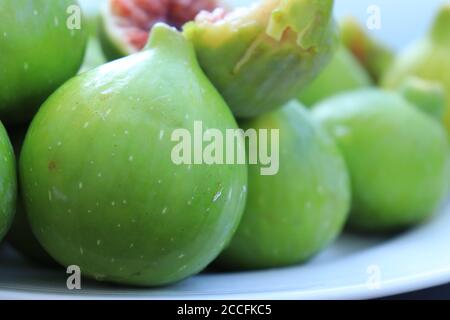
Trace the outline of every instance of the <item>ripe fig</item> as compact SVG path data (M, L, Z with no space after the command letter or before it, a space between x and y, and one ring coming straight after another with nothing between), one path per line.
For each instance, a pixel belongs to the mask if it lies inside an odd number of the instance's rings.
M297 96L304 87L311 82L331 58L337 44L337 35L332 17L333 0L264 0L246 8L238 8L228 13L218 9L211 13L204 12L198 15L195 21L187 23L184 27L184 34L194 45L201 66L211 81L222 95L236 116L242 118L252 117L277 108Z
M345 47L341 46L333 57L331 61L313 82L306 87L301 93L298 98L302 103L309 107L328 97L330 97L340 93L370 86L372 82L366 71Z
M341 37L344 44L353 54L370 75L373 81L378 84L393 62L395 55L392 49L388 48L386 45L375 39L365 31L358 21L351 17L347 17L341 21Z
M411 77L405 80L404 84L400 87L400 91L405 98L425 113L433 117L440 122L443 122L447 103L445 89L440 83L427 81L419 78Z
M72 0L60 0L56 1L40 0L0 0L0 64L0 119L8 125L22 123L30 120L42 102L57 88L68 79L77 73L84 55L87 37L76 1Z
M350 173L353 198L353 206L349 220L349 226L355 230L374 232L390 232L405 228L418 223L432 215L447 194L450 165L449 148L446 132L438 122L426 115L399 94L375 89L367 89L361 91L344 94L321 103L313 109L313 116L320 121L335 138L344 156Z
M235 269L280 267L305 261L325 247L338 236L346 220L350 207L350 190L348 173L343 158L331 137L311 117L308 111L296 102L290 102L281 109L241 123L244 129L279 129L279 172L274 175L260 175L260 165L249 165L248 196L246 208L240 225L230 244L224 251L217 262L222 266Z
M34 235L32 231L20 195L20 190L17 197L16 213L11 226L10 230L7 235L7 240L13 247L27 258L35 262L45 265L55 265L54 261L42 247ZM19 159L20 152L26 132L26 126L10 128L9 132L16 157L16 159Z
M149 32L155 23L162 22L178 28L188 21L193 20L198 13L203 10L211 11L221 5L218 0L105 0L102 7L101 14L101 21L99 31L102 47L105 55L108 60L114 60L137 52L143 49L148 39Z
M2 241L10 226L16 209L17 185L15 159L13 149L6 131L1 122L0 123L0 200L0 242Z
M199 164L179 165L171 158L175 144L172 140L176 129L193 133L195 120L202 121L203 127L216 129L225 135L227 129L237 129L237 125L227 105L199 68L192 45L177 31L163 24L154 25L146 50L104 65L73 78L52 95L37 114L27 134L20 159L22 189L27 211L33 231L47 252L62 265L79 265L84 275L111 282L144 286L163 285L183 279L202 270L217 256L235 231L244 208L246 191L247 167L240 165Z
M444 86L448 101L445 113L445 123L448 131L450 128L450 62L449 58L450 54L450 4L447 4L442 7L435 20L428 35L424 38L413 44L398 56L382 81L382 85L387 88L398 88L404 83L406 79L412 76L419 77L429 81L439 82Z

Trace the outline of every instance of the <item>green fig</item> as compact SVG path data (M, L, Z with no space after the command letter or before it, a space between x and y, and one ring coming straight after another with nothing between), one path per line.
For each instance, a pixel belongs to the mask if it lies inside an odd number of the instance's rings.
M336 140L344 156L350 173L353 199L352 210L349 219L349 227L357 231L378 232L390 232L399 230L421 222L433 214L446 196L448 191L448 180L450 167L449 148L446 132L438 122L426 115L398 93L385 91L378 89L368 89L345 94L327 100L316 106L313 110L314 117L323 124Z
M0 123L0 200L0 243L9 229L15 213L16 207L17 188L15 159L13 149L7 133L1 122Z
M189 165L178 164L172 156L177 146L172 140L177 129L195 134L195 121L201 121L204 128L214 128L224 134L225 130L238 128L227 105L200 69L192 45L177 31L163 24L154 25L146 50L104 65L75 77L55 92L44 104L33 121L25 139L20 161L22 191L31 226L40 243L53 258L63 265L79 265L83 275L110 282L143 286L152 286L173 283L199 272L211 262L228 242L237 227L243 211L246 197L247 167L242 165L197 164Z
M440 83L427 81L420 78L411 77L405 80L404 84L400 87L400 91L405 98L427 114L442 123L443 122L446 108L447 98L444 87Z
M301 92L298 98L305 105L310 107L322 100L340 93L357 89L371 86L372 82L367 72L344 46L341 46L333 57L331 61L324 69L315 80L304 89Z
M375 83L379 83L383 76L389 68L395 57L394 51L386 46L386 45L375 39L365 31L358 21L351 17L347 17L341 21L341 37L344 44L365 68Z
M447 98L447 104L445 112L444 121L448 130L450 130L450 62L449 58L450 54L450 4L446 4L441 9L437 16L429 33L426 37L413 44L397 57L395 61L383 79L382 85L388 89L399 88L409 77L419 77L429 81L438 82L442 84L446 92Z
M107 59L114 60L137 52L143 49L147 41L149 33L153 25L158 22L164 22L169 25L179 28L185 23L194 19L197 14L202 10L206 10L210 11L222 5L218 0L105 0L101 10L99 32L102 48Z
M331 58L337 44L337 35L332 17L333 0L263 0L245 8L238 8L228 13L218 9L211 13L204 12L198 15L195 21L187 23L184 27L184 34L194 45L201 66L211 81L222 95L236 116L242 118L252 117L277 108L297 96L304 87L311 82Z
M0 120L9 125L23 123L30 120L42 102L57 88L68 79L77 73L84 55L87 37L77 2L73 0L60 0L56 1L42 0L0 0L0 64Z
M281 109L241 123L244 129L262 129L279 130L279 172L274 175L261 175L259 165L249 165L248 196L246 208L240 225L232 241L219 258L218 263L223 267L237 269L278 267L303 262L319 252L338 236L346 220L350 207L350 190L348 173L343 158L331 137L311 117L308 111L297 102L290 102Z
M35 262L45 265L55 265L54 261L42 247L34 235L31 229L26 212L25 211L20 194L18 191L16 211L10 230L7 235L7 240L15 249L26 257ZM21 127L19 128L14 128L10 129L10 134L11 140L15 153L17 159L19 159L20 152L26 132L26 127Z

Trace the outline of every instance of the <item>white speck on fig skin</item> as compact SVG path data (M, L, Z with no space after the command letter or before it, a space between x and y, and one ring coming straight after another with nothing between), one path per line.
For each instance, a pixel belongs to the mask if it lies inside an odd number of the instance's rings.
M54 19L54 24L56 27L59 26L59 21L58 17L55 16Z
M166 214L166 213L168 209L166 206L165 209L164 207L161 213L162 215Z
M132 162L133 162L134 158L133 156L129 156L129 161Z
M6 39L8 36L8 35L6 31L4 33L3 31L3 35Z
M100 246L101 244L101 240L97 240L97 246Z
M160 130L159 136L159 140L162 140L164 136L164 130Z
M80 247L80 254L83 255L84 253L84 251L82 247Z
M83 189L83 184L81 181L78 186L80 190Z
M134 243L131 243L129 247L130 249L134 247Z
M185 266L184 264L183 266L179 268L179 272L181 272L187 268L186 264Z
M38 15L38 11L36 10L34 10L33 13L36 17Z
M222 189L220 190L214 195L213 202L215 202L221 197L222 193Z
M230 188L227 198L229 200L231 200L233 190L234 189Z
M48 191L48 197L49 201L52 201L52 192L50 191Z
M89 122L85 122L83 128L85 129L89 127Z
M23 67L26 72L29 68L29 64L25 62L23 66Z

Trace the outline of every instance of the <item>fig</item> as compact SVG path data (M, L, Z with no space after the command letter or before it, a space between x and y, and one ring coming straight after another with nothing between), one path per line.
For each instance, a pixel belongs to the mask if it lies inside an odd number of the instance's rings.
M292 99L296 98L301 90L314 79L330 59L337 46L337 34L332 16L333 0L263 0L248 7L238 8L228 13L218 8L211 13L205 12L198 15L195 20L186 24L183 29L185 35L194 45L202 69L224 98L236 116L240 118L253 117L278 108Z
M341 29L341 36L343 44L348 48L367 71L374 82L378 84L393 62L395 55L394 51L383 43L369 35L359 23L359 22L352 17L347 17L342 20L340 25Z
M401 87L408 77L419 77L425 80L437 82L441 83L445 89L448 103L447 104L444 119L447 129L450 130L450 62L448 58L450 54L450 35L449 31L450 25L450 5L446 4L440 10L427 36L413 44L397 57L393 64L384 77L382 83L383 87L391 89Z
M20 0L16 1L0 0L0 59L1 63L0 74L0 120L8 125L24 123L30 120L41 104L52 92L68 79L77 73L84 55L87 37L83 22L77 14L77 2L73 0L60 0L56 1L40 0Z
M162 22L178 28L188 21L193 20L198 13L203 10L212 10L220 6L219 0L105 0L101 10L101 21L99 31L102 47L105 55L108 60L114 60L137 52L143 49L148 39L149 32L155 23Z
M278 267L303 262L317 253L335 239L339 234L346 220L350 207L350 190L348 173L343 158L331 137L311 117L308 111L297 102L293 101L287 104L283 108L250 120L242 120L241 125L243 129L270 130L279 130L279 172L274 175L260 175L260 165L250 165L249 169L247 205L239 227L229 246L225 249L218 261L219 265L226 268L241 269Z
M0 123L0 200L0 243L9 229L16 209L17 188L15 159L13 149L7 133L1 122Z
M78 265L83 275L103 281L142 286L152 286L173 283L201 271L217 256L229 240L237 227L245 205L247 181L247 167L243 165L199 164L180 164L171 157L177 146L172 140L177 130L193 132L197 121L201 121L204 128L212 128L225 135L225 130L237 130L237 124L225 102L200 69L192 45L176 30L164 24L158 24L153 27L147 48L142 52L117 60L81 74L67 82L46 101L34 119L26 136L20 159L21 183L25 205L33 232L48 253L63 266Z
M406 79L404 83L399 90L405 98L425 113L442 123L443 122L446 108L446 95L445 90L440 83L427 81L420 78L411 77Z
M7 241L19 252L25 257L31 260L31 261L50 266L55 264L54 261L42 247L34 235L31 229L26 212L25 212L19 190L17 198L16 212L10 229L7 235ZM20 127L10 128L9 131L16 158L19 159L20 152L27 129L25 125Z
M333 57L331 61L324 69L315 80L304 89L301 92L298 98L303 104L310 107L322 100L340 93L367 87L371 86L372 82L367 72L344 46L341 46Z
M412 226L425 220L433 214L448 192L448 176L450 168L449 147L446 132L436 120L425 114L398 93L385 91L378 89L366 89L355 92L343 94L319 103L313 110L313 115L333 136L344 156L350 173L353 201L348 227L356 231L385 233L394 232Z

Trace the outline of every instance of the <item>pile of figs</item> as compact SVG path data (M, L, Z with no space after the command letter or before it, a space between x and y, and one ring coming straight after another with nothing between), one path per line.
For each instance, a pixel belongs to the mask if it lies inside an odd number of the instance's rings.
M446 72L450 45L450 6L442 7L428 37L395 59L393 52L368 36L356 21L346 20L339 26L333 18L333 0L261 0L240 9L217 0L106 0L85 7L73 0L0 0L0 167L0 237L27 258L51 268L79 265L82 275L101 281L140 286L168 285L199 273L211 264L220 271L282 267L306 262L331 244L343 231L363 233L390 234L421 224L434 215L449 193L450 157L448 140L450 79Z

